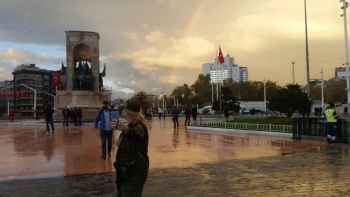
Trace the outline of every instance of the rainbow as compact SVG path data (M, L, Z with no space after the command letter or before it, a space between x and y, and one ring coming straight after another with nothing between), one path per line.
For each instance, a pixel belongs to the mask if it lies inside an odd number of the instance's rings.
M206 0L198 0L198 2L187 24L184 32L183 33L182 40L184 40L189 36L192 31L195 24L206 2ZM175 63L174 67L171 68L171 73L172 73L168 79L167 82L172 84L173 83L177 80L175 79L176 73L176 68L182 56L182 51L184 51L180 49L180 50L177 54L175 59Z

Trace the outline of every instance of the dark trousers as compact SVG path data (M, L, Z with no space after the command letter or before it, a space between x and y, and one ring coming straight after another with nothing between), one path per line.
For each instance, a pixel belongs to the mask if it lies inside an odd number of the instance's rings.
M176 116L172 118L174 124L174 128L175 128L177 124L177 127L179 127L178 116Z
M64 119L63 126L66 126L64 125L68 126L68 121L69 117L68 116L64 116Z
M53 123L53 118L52 117L50 118L46 118L46 128L48 132L50 131L49 124L51 125L51 128L53 132L55 131Z
M114 130L107 130L109 131L104 130L100 130L100 135L102 143L102 155L106 155L106 143L108 143L108 153L110 153L112 148L112 131ZM107 141L109 142L106 142Z
M337 134L337 123L335 122L327 122L327 135L334 136L338 135Z
M186 115L185 122L185 126L188 125L189 127L190 123L190 119L191 117Z
M198 117L196 115L192 115L193 121L196 121L196 117Z
M36 115L36 120L39 120L39 115Z
M82 118L80 117L77 118L78 124L80 127L82 124Z
M142 197L142 193L144 185L144 183L135 183L133 184L118 184L117 186L118 192L117 197Z

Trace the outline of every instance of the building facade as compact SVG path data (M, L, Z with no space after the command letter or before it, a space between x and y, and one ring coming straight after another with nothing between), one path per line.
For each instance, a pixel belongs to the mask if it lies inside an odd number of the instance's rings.
M13 72L13 86L14 92L21 92L26 93L20 96L16 94L13 95L14 105L15 112L24 115L32 115L34 111L34 102L36 105L36 110L42 111L46 105L50 104L54 107L54 96L51 95L56 95L56 88L52 86L52 79L51 79L53 71L38 68L33 64L23 64L16 67ZM34 93L36 93L36 103L34 100Z
M236 82L241 81L248 81L248 68L246 67L240 67L236 64L234 64L234 58L227 54L224 58L225 62L223 64L219 65L218 63L218 59L216 58L214 63L204 63L202 66L202 74L207 75L205 74L210 74L212 83L217 83L221 82L226 79L231 79Z
M9 110L9 109L14 108L14 103L13 94L11 97L10 93L13 92L14 89L13 82L12 80L6 80L1 82L0 83L0 93L1 91L0 100L0 109L1 115L7 115Z

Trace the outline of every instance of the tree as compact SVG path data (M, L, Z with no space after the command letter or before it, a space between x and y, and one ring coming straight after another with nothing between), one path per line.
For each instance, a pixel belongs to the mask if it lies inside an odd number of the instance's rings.
M182 85L184 86L177 86L172 92L170 96L171 97L177 99L178 99L179 104L180 106L180 102L182 105L186 105L190 103L190 98L192 94L191 95L191 90L187 84Z
M326 86L326 99L328 103L343 102L347 99L347 93L345 90L346 86L346 82L344 81L339 81L332 83L328 83Z
M221 110L223 110L227 105L229 109L229 110L238 111L239 109L239 104L237 103L237 99L236 97L232 95L231 89L228 87L221 87ZM216 111L220 111L220 99L219 101L215 101L212 106L212 109Z
M141 91L137 93L136 94L135 96L130 99L132 100L136 100L140 103L143 110L147 109L146 108L149 104L148 100L147 102L147 97L145 92L143 91Z
M235 82L231 79L225 80L225 84L230 88L233 93L239 100L248 101L260 101L264 100L264 82L262 81L257 81L239 82ZM279 87L276 82L273 82L269 80L265 83L267 101L269 101L269 98L273 96L276 92Z
M290 117L293 112L297 110L298 111L306 113L311 112L312 101L308 98L307 94L301 91L301 86L297 84L295 85L291 84L288 84L284 87L282 87L277 90L276 95L270 98L269 105L270 110L277 111L286 112L288 117Z
M211 89L212 89L210 81L211 81L210 74L205 74L207 75L200 74L198 77L198 78L190 87L193 94L192 93L191 102L192 104L196 104L203 105L201 104L212 102L211 99L211 93L212 95Z

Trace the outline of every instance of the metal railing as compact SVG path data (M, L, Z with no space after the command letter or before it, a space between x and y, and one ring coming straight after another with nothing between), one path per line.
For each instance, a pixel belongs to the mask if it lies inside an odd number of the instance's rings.
M292 133L293 131L293 126L291 125L283 125L263 124L258 124L246 123L226 122L227 121L221 119L220 121L202 121L192 122L192 126L206 127L221 128L232 129L251 130L262 131L281 132Z
M327 122L325 118L323 118L297 117L298 118L293 118L293 139L302 139L302 135L327 137L327 128L326 126ZM339 142L349 143L348 142L348 122L344 119L339 119L337 122L337 136L336 136Z

